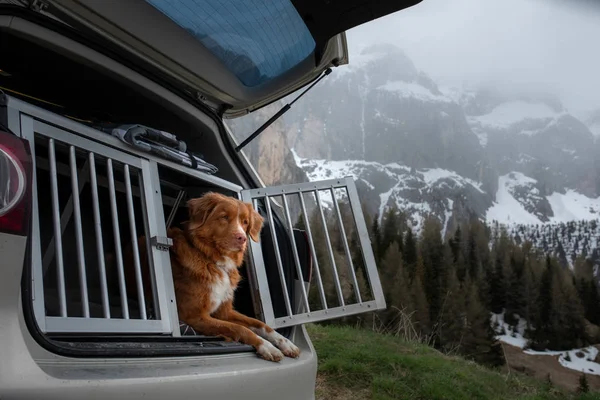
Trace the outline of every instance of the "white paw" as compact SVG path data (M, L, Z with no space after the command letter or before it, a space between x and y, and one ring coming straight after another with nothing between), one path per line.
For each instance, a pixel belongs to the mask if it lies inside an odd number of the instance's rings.
M274 346L269 342L263 339L262 340L262 344L258 346L257 350L257 354L262 358L266 360L271 361L277 362L281 361L284 357L283 353Z
M297 358L300 354L300 350L293 342L282 336L280 334L276 341L276 345L278 349L280 349L285 356L293 358Z
M300 353L300 349L289 340L275 331L267 332L262 328L260 329L252 329L258 336L262 338L267 340L275 346L282 351L285 356L293 358L297 358Z

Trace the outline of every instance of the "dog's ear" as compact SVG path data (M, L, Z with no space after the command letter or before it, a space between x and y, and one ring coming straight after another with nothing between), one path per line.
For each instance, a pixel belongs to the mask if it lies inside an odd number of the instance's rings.
M263 224L263 217L253 208L251 204L246 203L246 207L247 207L250 215L248 229L247 227L247 232L251 238L255 242L259 242L260 236L260 232L262 228Z
M197 229L204 225L210 216L216 209L223 195L213 192L209 192L199 198L190 199L187 203L189 216L188 229Z

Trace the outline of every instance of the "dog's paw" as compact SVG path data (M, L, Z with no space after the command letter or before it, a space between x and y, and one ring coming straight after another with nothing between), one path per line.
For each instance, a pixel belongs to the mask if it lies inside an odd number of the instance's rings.
M284 358L284 354L269 342L263 339L262 344L257 347L257 354L262 358L269 361L279 362Z
M288 339L280 335L276 340L276 347L281 350L284 355L288 357L295 358L299 357L300 353L300 349L292 342Z

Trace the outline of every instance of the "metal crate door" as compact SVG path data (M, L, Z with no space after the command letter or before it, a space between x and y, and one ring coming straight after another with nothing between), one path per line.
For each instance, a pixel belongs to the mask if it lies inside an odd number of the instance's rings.
M21 115L21 132L30 142L35 163L32 250L33 264L34 308L38 324L44 333L113 334L169 334L173 332L176 318L170 305L174 298L169 279L171 275L168 253L160 247L167 234L161 204L157 165L148 160L128 154L27 116ZM52 212L50 241L41 239L40 209L42 201L47 202ZM128 266L124 256L127 246L131 246L133 277L136 294L129 293L124 280ZM84 235L82 220L84 204L90 208L94 234ZM112 296L107 280L107 273L111 264L116 272L117 296ZM146 237L146 255L138 254L138 240L123 241L121 235L125 231L131 238ZM152 295L147 296L142 286L142 268L147 268L151 282ZM74 246L63 236L69 223L74 229ZM95 302L88 283L95 278L100 279ZM42 180L49 182L50 193L45 195L38 193ZM101 213L99 190L104 190L108 204ZM65 283L69 277L77 277L79 283L68 287ZM50 289L56 310L49 314L50 306L48 302ZM138 206L142 216L141 226L137 224L134 215ZM61 201L58 193L68 194L68 200ZM117 207L117 195L123 199L121 207ZM106 231L111 232L112 240L105 240ZM89 194L87 204L83 198L84 190ZM114 262L109 263L109 253Z
M274 249L276 266L267 266L261 243L250 242L250 251L255 267L256 285L260 295L263 316L266 323L275 328L287 327L312 322L327 320L382 309L386 306L366 224L353 178L347 178L247 190L241 192L242 200L253 204L256 210L259 203L264 207L270 236ZM304 229L311 253L312 277L308 285L295 283L302 280L303 274L293 229ZM285 255L281 254L280 243L287 240L291 241L293 265L284 265ZM286 235L277 234L274 223L277 214L286 228ZM275 299L271 292L274 284L281 288L282 298ZM285 312L275 312L273 301L284 302ZM291 299L286 289L295 286L299 296L295 299ZM269 280L268 267L277 268L277 278ZM289 282L291 269L294 282Z

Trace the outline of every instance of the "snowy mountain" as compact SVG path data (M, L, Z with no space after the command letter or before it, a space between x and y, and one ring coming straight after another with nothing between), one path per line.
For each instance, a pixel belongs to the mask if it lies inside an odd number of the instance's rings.
M380 214L388 207L395 206L406 213L414 228L418 230L426 216L433 215L441 221L445 231L451 231L459 223L474 218L508 224L555 224L568 221L598 219L600 215L600 144L592 132L600 118L582 121L571 115L556 97L543 93L510 93L488 88L462 89L441 87L417 68L402 50L390 45L378 45L366 49L360 54L351 58L349 65L338 68L318 85L274 126L262 135L271 139L252 144L249 151L251 160L271 176L274 164L295 172L279 174L275 182L283 182L283 177L292 176L297 180L301 169L309 181L351 175L356 179L361 198L370 214ZM235 121L239 132L249 133L282 106L281 102L262 110L260 117L252 116L248 125ZM267 163L266 159L272 157L286 162ZM288 155L293 148L293 157Z
M311 181L323 180L338 177L352 176L356 182L362 198L370 212L381 216L386 208L394 206L406 214L413 228L419 231L426 216L433 215L442 221L444 228L453 229L456 225L456 219L462 215L465 220L471 215L480 215L491 205L492 199L481 187L480 183L451 171L439 168L412 169L408 166L395 163L385 164L363 161L336 161L303 159L292 149L297 165L303 169Z
M585 115L584 121L594 136L597 142L599 141L598 138L600 138L600 109L599 109L589 113L586 117Z
M554 192L549 195L542 194L538 188L538 181L519 172L512 172L506 175L500 176L494 203L486 212L486 221L497 221L505 225L520 224L540 224L549 222L553 223L596 219L600 217L600 198L589 198L569 188L565 193Z

